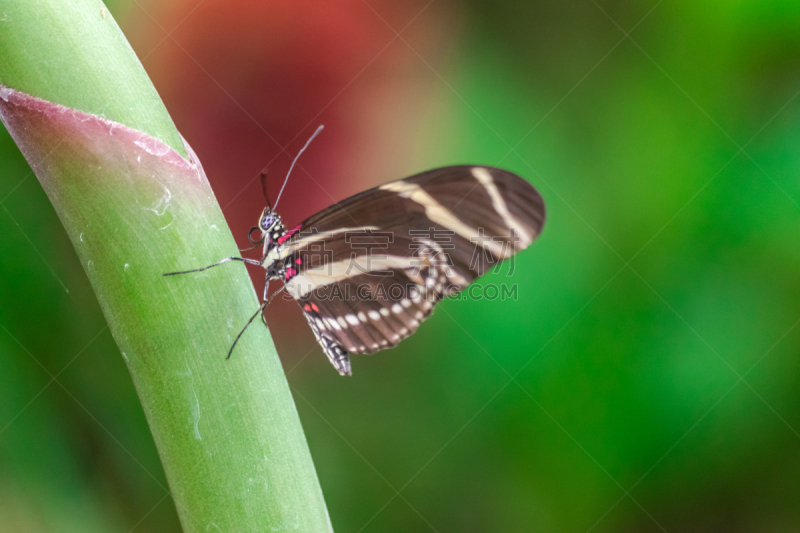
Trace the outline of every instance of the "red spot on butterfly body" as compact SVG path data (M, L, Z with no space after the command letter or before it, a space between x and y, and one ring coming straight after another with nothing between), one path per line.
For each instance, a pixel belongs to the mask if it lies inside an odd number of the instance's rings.
M298 273L295 269L290 267L286 269L285 278L287 280L291 279L293 277Z
M312 309L317 312L319 312L319 310L318 306L314 303L312 301L311 305Z
M310 311L311 311L311 306L309 304L305 304L303 307L303 310L307 312Z
M297 265L301 265L302 264L302 260L301 258L297 258L295 262Z
M278 238L278 244L282 244L298 231L302 225L298 225L293 229Z

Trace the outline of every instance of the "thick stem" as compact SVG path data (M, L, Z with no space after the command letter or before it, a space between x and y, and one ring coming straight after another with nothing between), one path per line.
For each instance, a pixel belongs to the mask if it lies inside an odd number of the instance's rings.
M259 304L244 266L237 261L197 274L163 278L162 273L203 266L238 252L200 165L184 145L151 84L113 20L99 0L11 0L3 4L0 38L0 115L42 183L78 253L133 377L161 457L185 531L273 531L322 532L332 529L292 397L267 329L258 321L244 335L230 361L224 359L231 341Z

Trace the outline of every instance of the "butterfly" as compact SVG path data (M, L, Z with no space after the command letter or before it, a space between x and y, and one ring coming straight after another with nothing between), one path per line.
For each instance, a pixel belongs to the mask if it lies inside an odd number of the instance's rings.
M169 275L197 272L232 261L262 266L268 272L263 302L236 338L228 354L228 358L247 327L256 319L278 292L285 290L297 301L323 352L340 375L351 375L350 353L370 354L393 347L416 331L422 321L429 317L438 301L464 290L469 284L528 246L540 235L545 219L544 201L534 187L518 175L502 169L479 165L450 166L433 169L361 192L323 210L288 231L275 209L298 157L322 129L321 125L295 157L273 208L266 192L266 174L262 172L262 187L268 202L257 223L248 233L248 240L257 247L263 245L261 259L231 257L200 269L164 274ZM267 299L269 280L283 281L283 287Z

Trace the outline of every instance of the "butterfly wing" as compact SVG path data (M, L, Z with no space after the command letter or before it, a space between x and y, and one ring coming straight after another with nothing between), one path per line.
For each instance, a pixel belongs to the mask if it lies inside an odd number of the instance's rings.
M349 374L349 363L346 357L347 353L372 353L395 346L403 339L415 332L421 322L428 317L439 297L432 293L413 292L406 298L405 287L417 287L417 281L398 270L392 278L377 279L367 274L363 274L338 282L336 288L324 293L314 291L298 299L304 314L324 351L336 368L343 374Z
M347 353L372 353L393 346L413 333L439 300L462 290L489 270L531 244L540 234L545 218L544 202L537 191L522 178L508 171L482 166L452 166L432 170L368 190L337 203L304 221L297 232L276 250L271 260L283 261L297 273L286 282L287 290L299 303L325 353L340 373L350 374Z

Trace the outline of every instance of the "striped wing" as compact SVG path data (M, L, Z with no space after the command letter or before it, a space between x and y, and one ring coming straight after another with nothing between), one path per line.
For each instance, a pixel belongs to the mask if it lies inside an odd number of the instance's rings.
M540 234L545 218L544 202L537 191L521 177L507 171L481 166L452 166L432 170L368 190L340 202L307 219L278 252L278 258L297 268L297 275L286 282L287 289L300 304L309 323L328 357L341 374L351 374L347 353L372 353L393 346L413 333L439 300L462 290L487 271L531 244Z

